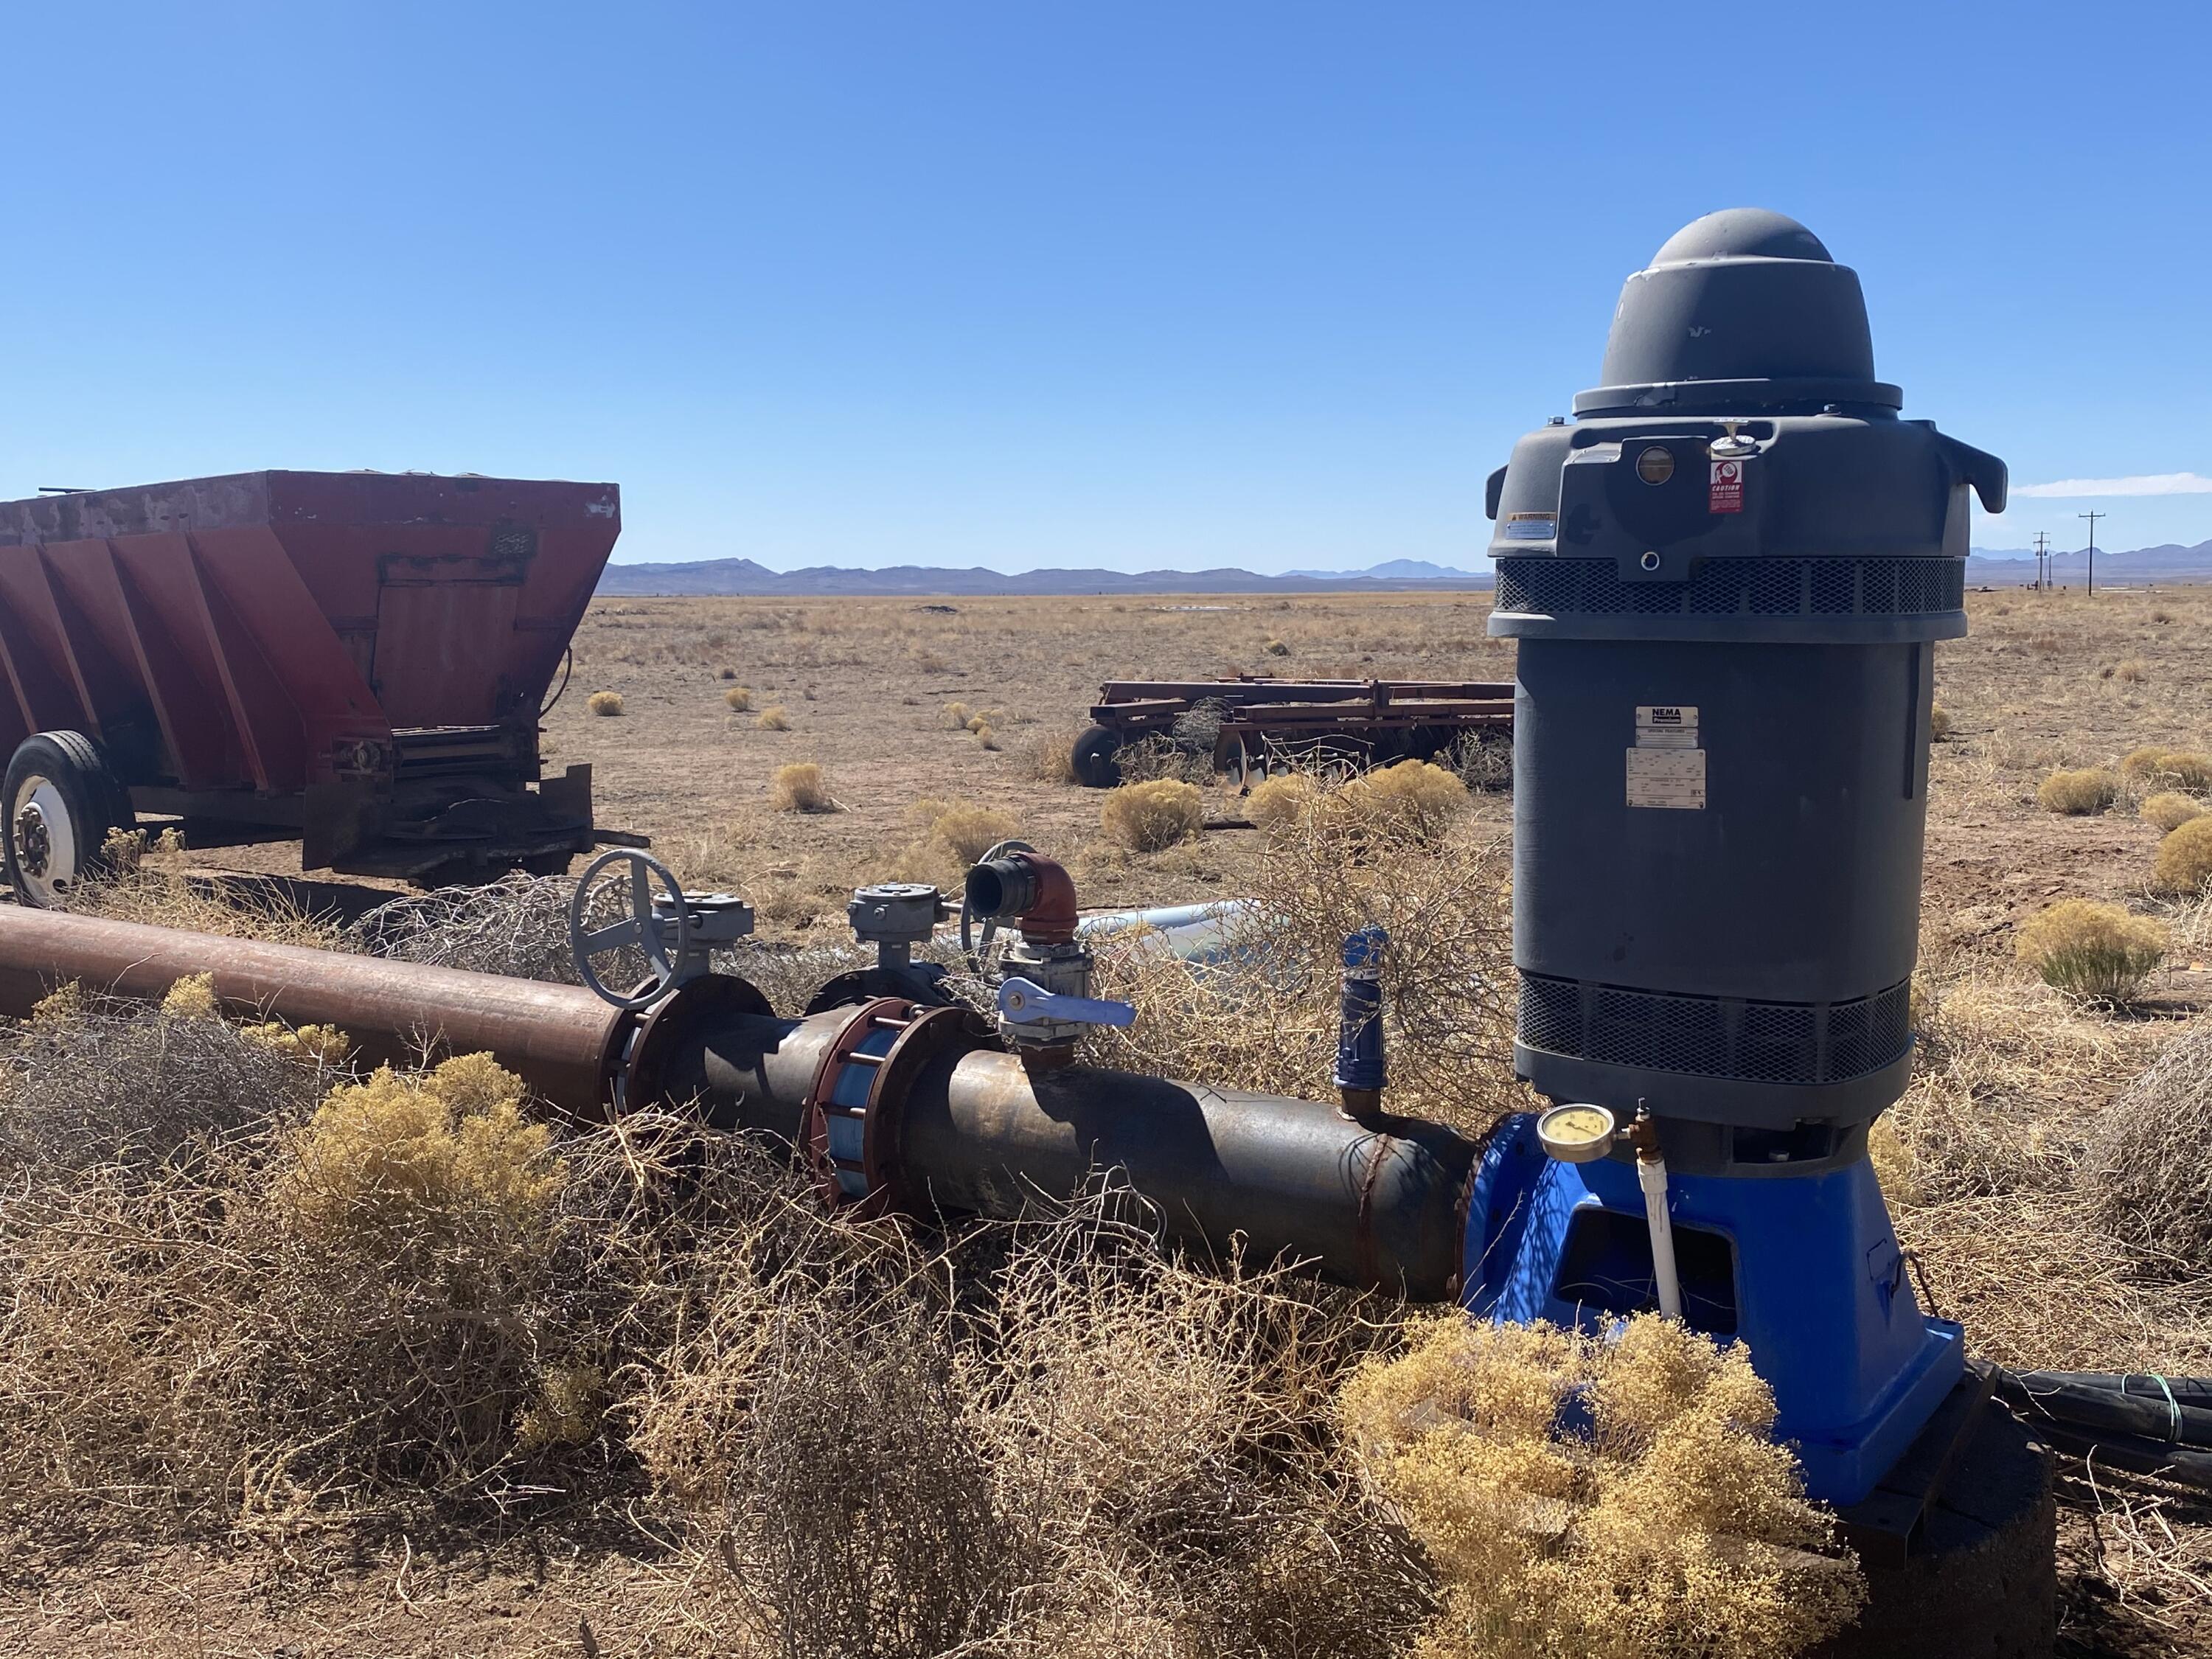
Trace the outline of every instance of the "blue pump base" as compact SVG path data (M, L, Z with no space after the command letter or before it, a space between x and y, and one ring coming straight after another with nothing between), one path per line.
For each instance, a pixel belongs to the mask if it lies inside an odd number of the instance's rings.
M1672 1176L1669 1204L1685 1322L1719 1340L1743 1341L1778 1402L1777 1437L1796 1443L1811 1497L1838 1506L1863 1500L1903 1453L1963 1373L1961 1328L1921 1314L1872 1168L1864 1158L1812 1175ZM1656 1304L1644 1204L1632 1162L1616 1158L1574 1165L1550 1158L1537 1142L1534 1116L1521 1115L1499 1126L1474 1177L1467 1227L1463 1299L1471 1314L1504 1322L1538 1321L1595 1332Z

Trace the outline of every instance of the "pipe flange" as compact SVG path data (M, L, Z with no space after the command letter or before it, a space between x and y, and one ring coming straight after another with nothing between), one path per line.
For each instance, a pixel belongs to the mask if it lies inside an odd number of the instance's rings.
M902 968L875 966L840 974L824 982L811 997L802 1012L811 1016L887 997L898 998L931 1007L951 1006L956 1000L942 987L945 970L933 963L910 963Z
M909 1207L898 1176L896 1146L899 1114L914 1079L924 1066L948 1051L989 1047L989 1026L966 1006L928 1007L904 999L883 998L862 1005L838 1034L823 1056L808 1094L801 1133L826 1197L834 1206L860 1206L868 1216Z
M692 980L639 1016L634 1012L626 1018L636 1023L634 1035L627 1040L613 1096L617 1110L629 1110L635 1103L657 1100L662 1093L660 1077L669 1055L684 1033L699 1029L697 1016L724 1013L774 1019L777 1014L767 997L750 981L736 975L714 974Z

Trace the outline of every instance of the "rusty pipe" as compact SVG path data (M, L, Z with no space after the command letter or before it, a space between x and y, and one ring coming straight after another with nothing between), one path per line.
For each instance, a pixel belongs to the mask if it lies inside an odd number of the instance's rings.
M1171 1237L1220 1249L1239 1241L1249 1262L1301 1259L1340 1283L1382 1286L1421 1301L1456 1294L1466 1191L1476 1146L1443 1125L1386 1115L1352 1123L1334 1105L1087 1067L1025 1068L1018 1056L981 1048L957 1056L917 1079L900 1112L896 1146L906 1190L945 1211L1011 1216L1034 1194L1060 1199L1079 1193L1097 1170L1118 1170L1152 1205Z
M159 1000L181 977L209 973L219 1001L231 1012L295 1024L329 1024L344 1030L367 1061L403 1063L431 1047L455 1053L488 1052L546 1099L576 1114L592 1114L606 1100L630 1018L583 988L0 904L0 1012L21 1018L58 985L74 980L91 992L145 1000Z
M1474 1144L1442 1125L1384 1115L1352 1123L1334 1105L1080 1066L1036 1068L993 1048L974 1046L945 1054L917 1073L869 1133L883 1136L898 1197L915 1210L1012 1217L1034 1198L1073 1199L1101 1170L1117 1170L1152 1204L1171 1237L1220 1249L1240 1240L1249 1261L1302 1259L1341 1283L1384 1285L1420 1300L1454 1294ZM794 1021L763 1018L722 1020L690 1032L662 1074L656 1093L672 1103L691 1102L714 1124L799 1143L818 1069L857 1011L844 1008Z

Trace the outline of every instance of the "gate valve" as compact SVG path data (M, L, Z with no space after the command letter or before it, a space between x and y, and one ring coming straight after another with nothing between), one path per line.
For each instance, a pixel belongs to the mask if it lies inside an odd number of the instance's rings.
M634 1011L651 1007L683 985L711 971L711 951L751 934L755 916L750 904L734 894L685 890L664 863L641 851L616 848L597 857L579 878L568 910L572 959L582 981L599 998L618 1008ZM648 977L628 994L609 986L599 975L593 959L623 950L642 953ZM611 923L592 928L587 921L601 893L623 902L623 913Z
M1004 1019L1017 1024L1052 1023L1126 1028L1136 1022L1136 1009L1130 1003L1053 993L1027 979L1012 976L1000 982L995 1003Z

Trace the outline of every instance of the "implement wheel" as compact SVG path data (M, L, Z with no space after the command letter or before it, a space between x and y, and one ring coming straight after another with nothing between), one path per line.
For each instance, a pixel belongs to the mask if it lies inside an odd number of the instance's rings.
M6 769L0 803L6 811L4 868L18 902L32 908L56 908L78 884L109 866L104 844L112 832L136 823L127 793L94 742L82 733L63 731L33 734L18 747Z
M1123 743L1121 735L1109 728L1095 725L1085 729L1075 740L1071 757L1071 768L1079 783L1094 788L1111 788L1121 781L1121 771L1114 758Z

